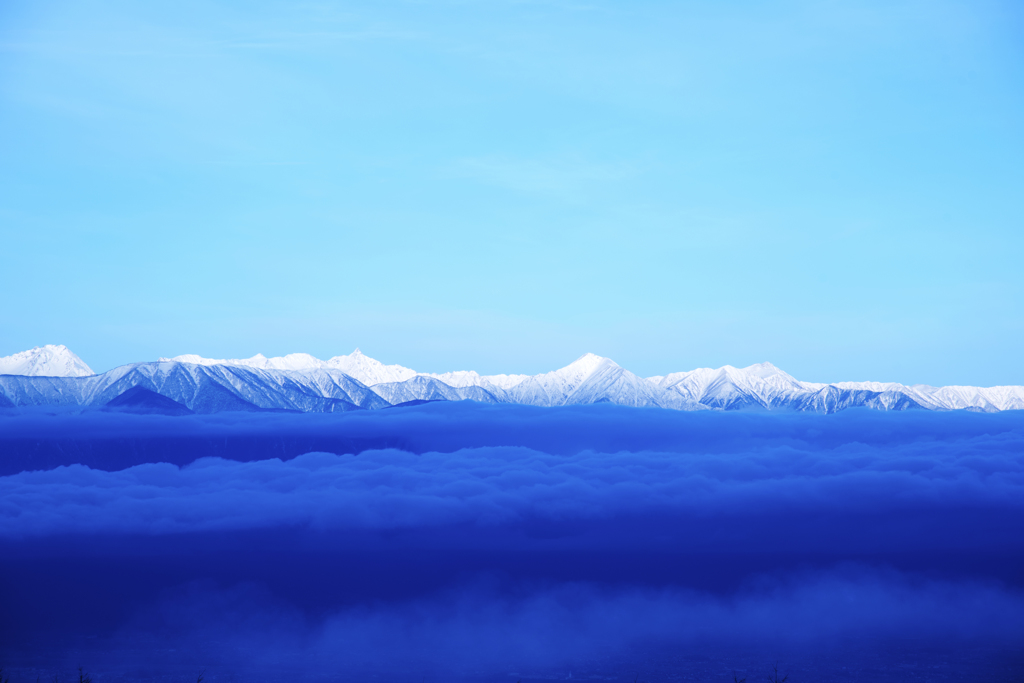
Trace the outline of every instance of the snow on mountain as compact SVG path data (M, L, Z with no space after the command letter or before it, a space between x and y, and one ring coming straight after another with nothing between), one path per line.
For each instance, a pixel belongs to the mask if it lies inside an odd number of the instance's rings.
M1024 386L1000 386L984 388L980 387L960 386L934 387L923 385L906 386L898 383L858 382L841 382L832 385L840 389L898 393L907 396L925 408L935 410L975 409L990 412L1009 410L1024 409Z
M801 382L769 363L762 363L743 368L736 368L728 365L718 369L703 368L687 372L673 373L663 377L652 377L647 380L662 389L677 393L683 397L710 407L725 409L735 409L759 406L770 409L782 406L795 395L820 390L822 385Z
M261 354L245 359L212 359L193 354L178 355L172 358L160 358L159 362L181 362L208 366L221 365L241 366L269 370L289 370L304 371L319 368L329 368L338 370L358 380L367 386L389 383L403 382L418 376L434 378L452 387L463 388L475 386L485 389L508 389L529 377L528 375L502 375L482 376L473 371L458 371L438 374L417 372L401 365L386 365L362 353L357 347L351 354L335 356L325 361L304 353L290 354L286 356L268 358Z
M615 369L622 370L613 361L588 352L569 365L561 369L527 378L510 389L514 402L545 406L562 405L570 403L578 403L581 398L594 394L593 388L595 384L614 384ZM589 387L583 389L588 380L592 380Z
M76 355L63 345L47 345L0 358L0 375L44 376L61 377L80 377L94 375L93 371Z
M224 365L250 367L265 370L283 370L306 371L326 368L338 370L368 386L380 383L405 381L417 375L416 371L397 365L386 365L365 355L357 347L352 354L335 356L326 361L317 358L309 354L301 353L290 354L285 356L268 358L261 354L245 359L211 359L192 354L181 355L171 358L159 358L160 362L175 362L211 366Z
M922 409L998 411L1024 408L1024 387L934 387L872 382L813 383L800 381L768 362L745 367L704 368L643 379L605 358L588 353L561 369L537 375L480 375L469 370L439 374L420 373L400 365L387 365L356 351L324 361L304 353L272 358L258 355L248 359L222 360L185 355L150 363L135 363L96 376L65 347L45 347L0 359L7 374L0 376L0 406L42 405L101 406L136 386L167 397L198 413L228 410L275 410L327 412L379 408L416 401L443 400L554 406L601 403L682 410L785 410L830 413L854 406L890 410Z
M209 366L226 365L248 367L266 370L307 370L324 367L325 362L305 353L295 353L280 357L267 358L260 353L248 359L216 359L206 358L193 354L187 354L169 358L159 358L157 362L177 362Z
M399 365L386 365L363 354L357 347L351 354L336 356L325 362L327 366L341 371L368 386L384 383L403 382L414 377L419 373Z
M376 384L368 388L392 405L396 405L413 401L422 401L445 400L449 401L468 400L487 403L508 403L504 396L499 396L479 386L453 387L435 378L425 375L418 375L401 382L391 382Z
M86 377L30 377L0 376L0 393L17 406L34 405L102 406L131 388L139 386L179 402L198 414L228 410L280 410L302 412L330 412L387 407L391 404L354 379L338 371L319 369L303 372L264 369L229 365L207 365L165 361L121 366L103 374Z
M659 407L692 410L707 409L696 401L666 393L634 374L620 367L612 360L588 353L567 366L555 371L526 378L510 388L508 394L512 402L543 406L574 405L606 402L637 407Z
M427 373L420 373L455 387L466 387L475 386L492 390L508 390L530 377L529 375L510 375L504 374L483 376L473 371L456 371L439 374Z

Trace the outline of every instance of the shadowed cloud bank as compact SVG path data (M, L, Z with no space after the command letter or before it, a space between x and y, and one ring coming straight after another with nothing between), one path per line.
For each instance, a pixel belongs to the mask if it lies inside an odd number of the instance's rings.
M831 416L793 413L693 413L603 405L546 408L461 402L441 402L412 407L338 414L230 413L184 416L143 415L49 408L0 410L0 475L80 463L102 470L118 470L142 463L164 462L183 465L211 456L243 461L277 458L286 459L317 451L341 454L392 448L414 453L443 452L487 446L519 446L555 455L573 455L586 450L606 453L648 451L679 453L740 453L790 445L802 450L821 451L856 442L887 450L913 444L955 444L974 438L1024 440L1024 410L991 414L910 412L895 414L853 408Z
M1015 513L1024 511L1024 440L1008 438L978 437L952 443L915 443L888 449L853 443L822 451L791 446L760 448L754 452L701 455L648 452L550 454L519 447L498 447L418 454L395 450L370 450L354 456L312 452L284 462L278 459L246 463L208 457L182 467L165 463L145 464L112 473L77 465L0 477L0 535L9 536L68 533L159 533L306 525L316 528L410 528L464 523L492 526L538 519L559 521L608 519L626 515L740 515L753 514L894 513L910 509L1004 508Z

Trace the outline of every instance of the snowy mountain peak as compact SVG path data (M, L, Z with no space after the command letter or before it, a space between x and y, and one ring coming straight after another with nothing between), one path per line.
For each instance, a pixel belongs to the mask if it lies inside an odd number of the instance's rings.
M796 381L790 375L769 362L762 362L740 369L741 372L764 379L777 376Z
M95 374L79 357L63 345L47 345L0 358L0 375L46 376L61 377L78 377L91 376Z
M605 361L609 362L614 363L610 358L600 356L596 354L588 352L579 357L574 363L586 362L589 363L599 363Z
M549 392L554 386L559 387L558 391L571 393L589 378L605 369L618 368L619 366L609 359L590 353L586 353L573 362L566 366L554 371L535 376Z
M336 356L325 362L326 367L336 369L354 378L368 387L377 384L406 381L417 375L417 371L398 365L386 365L362 353L357 347L351 354L347 355Z
M165 357L161 357L157 359L157 362L173 362L193 364L204 365L210 365L221 364L219 361L202 357L196 354L185 354L169 358ZM223 364L227 364L225 361Z
M557 373L565 373L570 374L583 373L588 376L602 367L619 367L616 363L609 358L604 357L591 353L586 353L567 366L555 371Z

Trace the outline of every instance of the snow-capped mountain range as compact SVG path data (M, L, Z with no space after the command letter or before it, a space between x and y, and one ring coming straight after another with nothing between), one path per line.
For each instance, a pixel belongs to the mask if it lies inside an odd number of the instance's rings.
M122 366L98 375L64 346L47 346L0 359L0 406L54 405L101 407L120 397L117 407L168 405L161 396L179 403L183 410L204 413L232 410L278 410L326 412L382 408L414 402L440 400L554 406L602 403L681 410L726 410L749 409L788 410L830 413L851 407L896 410L915 409L1000 411L1024 408L1024 387L933 387L871 382L815 383L800 381L767 362L739 369L729 366L641 378L608 359L588 353L560 370L537 375L480 375L469 370L439 374L421 373L399 365L386 365L356 350L351 354L321 360L304 353L271 358L258 355L248 359L208 359L193 354Z

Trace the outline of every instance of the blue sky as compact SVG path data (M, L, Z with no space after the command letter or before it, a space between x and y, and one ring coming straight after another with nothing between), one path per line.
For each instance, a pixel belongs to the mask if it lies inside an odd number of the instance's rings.
M563 365L589 350L642 374L770 360L801 379L824 381L877 379L915 383L1024 384L1024 39L1024 11L1017 2L349 2L8 2L0 9L0 281L6 294L0 321L0 356L45 343L66 343L97 370L180 352L232 357L305 351L325 358L359 346L371 356L428 371L541 372Z

